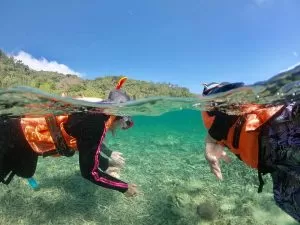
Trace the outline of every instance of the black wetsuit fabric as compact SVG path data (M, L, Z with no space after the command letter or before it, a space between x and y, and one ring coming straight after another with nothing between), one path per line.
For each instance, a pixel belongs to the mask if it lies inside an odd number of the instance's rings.
M211 112L208 112L209 116L215 116L215 118L212 125L208 131L211 137L218 141L225 140L227 139L227 137L229 130L237 120L238 118L238 116L227 115L227 114L221 112L215 111Z
M102 147L102 154L103 152L106 156L111 157L112 153L112 152L103 142Z
M37 164L38 156L31 148L31 147L26 140L23 134L19 119L0 119L0 180L2 183L9 173L13 173L18 176L25 178L29 178L33 176L35 172Z
M99 157L100 164L99 167L102 171L106 171L108 169L109 165L109 160L107 157L108 157L111 157L112 153L112 151L104 144L103 143L101 149L103 154L102 154L100 154ZM104 158L103 153L104 155L108 156Z
M67 122L64 126L69 135L75 137L77 141L77 145L79 153L79 161L81 173L83 177L100 186L120 191L121 192L126 192L128 188L127 183L122 181L107 174L101 170L101 166L102 160L99 164L99 168L95 172L98 174L94 176L93 172L95 164L95 159L100 140L104 133L105 127L105 122L108 120L109 116L103 114L95 113L79 113L70 115ZM95 178L97 175L99 179ZM101 142L101 147L103 146ZM97 157L101 156L99 154ZM107 168L108 164L105 167Z

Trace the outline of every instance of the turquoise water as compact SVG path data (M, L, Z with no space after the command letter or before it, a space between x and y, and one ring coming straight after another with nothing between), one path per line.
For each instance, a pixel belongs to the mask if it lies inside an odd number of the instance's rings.
M291 225L296 223L276 206L272 197L271 180L267 178L263 193L257 194L258 182L256 172L246 167L232 155L233 162L222 166L224 181L218 182L211 173L203 155L204 145L203 140L205 133L199 111L187 110L165 113L158 117L134 116L135 125L132 129L125 131L121 130L117 132L115 137L108 133L105 141L111 149L122 151L126 159L126 165L121 174L121 179L128 182L137 184L140 194L134 198L126 198L121 193L101 188L81 178L78 163L78 156L67 158L40 158L35 178L39 184L39 190L34 190L30 187L25 179L15 178L9 186L1 185L0 190L1 212L0 224L116 224L136 224L140 225L167 224L176 224L180 225L191 224L272 224Z

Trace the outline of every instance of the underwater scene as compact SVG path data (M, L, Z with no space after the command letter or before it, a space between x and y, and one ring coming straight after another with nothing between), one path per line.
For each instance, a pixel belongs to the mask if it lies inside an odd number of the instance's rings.
M0 97L2 118L8 119L30 113L36 115L71 113L93 108L114 115L131 115L135 125L130 130L117 130L115 134L108 132L104 141L112 150L122 152L126 162L120 174L120 179L137 185L138 194L132 198L127 198L118 192L100 187L82 178L80 172L77 153L72 157L51 157L39 158L33 181L15 176L9 185L0 185L0 224L125 224L152 225L156 224L201 225L243 224L268 225L291 225L298 224L293 218L279 208L274 201L272 178L268 175L264 176L265 185L261 194L257 191L259 184L257 172L247 166L233 154L227 151L232 161L229 163L221 162L223 181L218 181L211 171L205 158L205 139L207 132L201 117L201 111L210 109L212 101L222 111L230 112L234 115L240 114L240 105L248 103L257 103L263 105L275 105L299 98L299 66L288 73L254 85L247 86L206 98L200 96L192 98L179 98L157 97L135 100L122 104L109 105L90 103L74 99L61 97L28 87L21 87L2 89Z
M78 163L78 156L54 159L50 157L39 160L35 178L39 185L39 189L35 190L31 188L26 179L15 178L8 187L2 184L0 193L1 205L1 213L0 224L148 224L192 224L269 224L292 225L297 223L274 204L272 188L272 179L265 179L266 184L262 193L257 193L258 184L257 173L243 165L235 156L230 155L233 160L230 164L223 163L222 168L224 180L218 182L211 172L204 157L204 139L206 132L204 128L198 111L186 110L178 112L170 112L158 117L134 116L135 126L130 130L117 132L116 136L108 135L106 141L111 148L123 152L127 164L121 174L121 179L136 183L140 192L135 198L127 198L117 192L99 187L83 179L80 174Z

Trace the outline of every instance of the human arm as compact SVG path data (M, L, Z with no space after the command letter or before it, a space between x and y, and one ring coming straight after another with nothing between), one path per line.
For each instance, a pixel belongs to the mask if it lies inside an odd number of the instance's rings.
M102 144L102 154L103 152L106 156L111 157L112 153L114 152L108 148L103 142Z
M97 185L107 188L119 191L123 193L125 193L128 189L128 184L125 182L111 176L107 174L100 169L101 167L100 163L102 163L98 160L95 160L95 155L97 152L97 145L93 146L94 147L88 146L87 146L79 141L78 145L79 149L79 160L81 175L86 179ZM98 166L96 165L94 164L98 164Z
M79 161L81 173L84 178L88 180L97 185L107 188L117 190L130 196L135 195L137 191L136 192L136 187L113 177L100 170L101 167L99 159L102 149L102 143L105 136L105 121L107 120L107 116L102 114L86 114L79 113L77 114L71 114L65 127L69 134L76 138L77 142L77 146L79 153ZM100 149L99 146L99 141L100 143Z
M223 178L220 166L220 159L222 159L226 162L230 162L231 160L227 155L225 151L223 146L217 143L217 141L212 138L208 133L205 142L205 157L211 169L211 172L220 180L224 179Z
M124 157L123 157L121 152L115 151L110 150L103 142L102 145L102 153L103 153L110 158L109 161L109 165L112 166L121 168L124 167L125 163L125 161Z

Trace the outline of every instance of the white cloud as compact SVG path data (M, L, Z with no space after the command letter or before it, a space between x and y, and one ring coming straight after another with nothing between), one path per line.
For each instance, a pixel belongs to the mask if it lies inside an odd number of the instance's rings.
M30 68L37 71L49 71L56 72L64 74L71 74L81 76L81 74L71 69L67 66L63 64L61 64L55 61L49 61L43 57L39 59L35 58L31 55L23 51L21 51L16 54L17 55L12 55L15 60L19 60L23 62L22 63L26 65Z
M293 55L296 57L298 57L298 53L295 51L294 53L293 51Z

